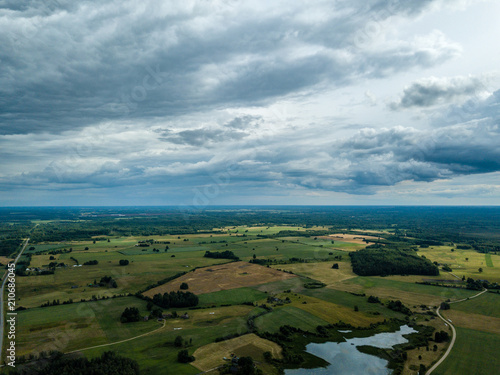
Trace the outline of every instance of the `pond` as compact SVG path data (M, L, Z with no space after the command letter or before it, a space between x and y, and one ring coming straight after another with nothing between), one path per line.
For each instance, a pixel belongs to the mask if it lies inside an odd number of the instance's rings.
M374 375L387 375L391 373L391 370L387 368L388 361L381 358L363 353L357 350L356 346L368 345L380 348L391 348L395 345L409 342L403 335L418 332L405 324L396 332L379 333L370 337L356 338L356 337L348 339L344 342L339 342L311 343L306 346L306 351L329 362L330 366L313 369L293 369L285 370L285 375L357 375L361 374Z

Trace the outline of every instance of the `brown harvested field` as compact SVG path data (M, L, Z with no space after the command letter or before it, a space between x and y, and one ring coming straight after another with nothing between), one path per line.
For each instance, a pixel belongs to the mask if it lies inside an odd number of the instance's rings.
M201 294L243 287L258 285L292 278L297 276L275 270L275 269L240 261L241 262L235 262L201 268L180 277L143 293L145 296L152 297L158 293L163 293L180 290L180 285L184 282L188 284L190 293Z
M207 371L228 362L222 358L229 358L233 352L236 356L250 356L255 360L259 362L264 362L263 353L267 351L272 353L273 358L281 358L282 349L279 345L271 341L263 339L254 334L246 334L246 335L216 343L212 343L199 348L193 354L196 360L190 364L203 371Z
M378 237L372 236L347 234L338 233L334 234L331 234L327 236L319 237L321 238L329 240L333 239L337 239L343 241L343 242L347 242L359 244L364 244L369 245L374 243L372 242L367 243L363 240L365 239L370 240L374 240L373 241L378 239Z
M442 315L447 319L451 319L451 322L456 326L466 328L493 333L500 334L500 318L493 317L477 314L463 312L461 311L453 310L453 305L451 305L451 310L441 311Z
M9 263L9 262L13 260L13 259L3 256L0 256L0 263L5 265Z

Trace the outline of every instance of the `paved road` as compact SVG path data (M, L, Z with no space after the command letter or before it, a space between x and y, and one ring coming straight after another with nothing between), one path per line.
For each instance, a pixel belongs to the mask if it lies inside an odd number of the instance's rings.
M7 276L8 272L6 272L3 277L0 293L0 365L2 362L3 350L4 328L5 324L4 309L4 288L7 280ZM15 259L14 259L13 263L16 264L19 259L27 246L30 238L27 238L21 250Z
M437 314L439 318L445 322L445 324L450 326L452 331L452 338L447 350L443 356L426 372L426 375L430 375L447 357L451 351L453 347L456 340L456 332L455 328L451 322L450 320L447 320L441 316L440 311L439 313L440 307L438 307L436 311ZM481 292L471 297L451 302L449 302L450 304L465 301L479 296L488 291L486 289Z

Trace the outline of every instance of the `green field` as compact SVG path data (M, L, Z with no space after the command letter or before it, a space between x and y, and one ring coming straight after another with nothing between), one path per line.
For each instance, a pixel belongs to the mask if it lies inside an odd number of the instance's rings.
M418 284L410 282L405 282L385 279L381 277L357 277L344 282L348 284L356 284L363 287L363 291L369 294L370 289L377 288L396 289L396 290L414 293L426 295L430 295L452 300L466 298L478 293L475 291L463 289L441 287Z
M357 296L349 293L328 288L323 288L319 289L303 289L302 294L313 297L354 309L357 305L360 311L370 313L380 314L386 317L402 319L404 315L398 312L395 312L386 308L380 304L367 302L367 297Z
M486 293L473 299L455 304L451 306L455 310L476 314L480 314L488 316L500 318L500 295L495 293Z
M18 355L24 355L45 350L57 350L65 352L85 347L121 340L151 331L160 325L155 321L142 322L124 324L120 323L120 315L126 307L138 307L142 315L147 315L146 302L133 297L125 297L92 302L77 303L25 310L18 313Z
M214 324L202 323L208 321L204 320L192 321L188 320L177 323L172 323L163 331L139 338L133 341L102 348L92 349L84 352L85 356L91 358L99 355L112 348L120 354L138 361L143 375L153 375L165 374L168 367L168 374L175 374L184 375L197 374L201 371L188 364L177 363L177 353L180 349L173 346L173 342L176 336L180 335L186 340L192 339L192 345L187 348L191 355L197 348L214 342L216 338L231 334L241 334L246 332L246 317L253 308L240 306L214 309L190 312L193 315L202 313L207 315L208 311L222 314L228 318L222 320L218 319ZM182 330L173 330L173 327L181 327L183 325Z
M487 253L489 254L485 254L485 260L487 267L494 267L494 264L493 263L491 254Z
M500 346L500 336L490 333L457 327L457 339L454 347L450 354L446 359L433 373L433 375L467 375L471 374L478 375L492 375L498 373L500 366L500 358L498 355L498 349Z
M288 325L313 332L315 331L318 325L325 325L329 323L313 315L293 306L286 306L278 308L271 312L255 319L255 324L259 331L266 332L275 332L279 331L279 327L283 325Z

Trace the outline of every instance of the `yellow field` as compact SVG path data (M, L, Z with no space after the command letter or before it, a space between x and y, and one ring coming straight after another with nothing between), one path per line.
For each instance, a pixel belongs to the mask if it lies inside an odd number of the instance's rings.
M452 273L460 277L464 276L473 278L474 279L486 279L492 282L500 282L500 272L498 272L498 267L500 267L500 255L490 254L493 265L493 267L489 267L486 265L485 254L477 252L474 250L465 250L455 249L449 246L432 246L434 247L419 249L418 255L424 255L433 262L436 261L441 264L449 264L452 269ZM482 273L477 270L480 268L484 269ZM446 274L442 270L441 273Z
M339 262L339 269L331 269L334 261L331 262L305 263L297 263L293 264L270 266L275 268L279 268L286 271L291 271L296 274L306 276L322 282L329 286L336 284L341 281L351 278L357 277L357 275L353 273L349 262ZM345 258L348 257L346 253Z
M162 294L167 292L180 290L180 284L186 282L189 287L189 291L197 294L201 294L243 287L258 285L275 281L290 279L296 276L273 269L258 265L245 262L234 262L220 265L201 268L180 277L165 284L144 292L145 296L152 297L158 293Z
M6 256L0 256L0 263L4 265L8 264L9 262L13 260L13 259L5 257Z
M500 334L500 318L493 317L477 314L468 313L460 311L454 310L452 305L450 310L442 311L442 315L447 319L451 319L452 323L456 326L466 328L493 333Z
M310 313L332 324L341 321L357 327L366 327L373 323L376 323L384 320L383 316L375 316L366 314L362 312L354 312L352 309L322 300L317 298L301 295L299 298L289 294L284 294L279 297L284 298L289 297L292 301L291 305ZM308 302L305 304L302 302Z
M272 353L273 358L281 358L282 349L278 344L261 338L254 334L247 334L242 336L221 342L209 344L197 349L194 353L195 361L190 364L203 371L207 371L228 362L222 358L229 358L233 352L238 357L243 356L250 356L258 362L264 362L263 353L267 351Z

